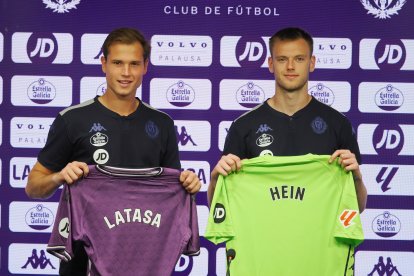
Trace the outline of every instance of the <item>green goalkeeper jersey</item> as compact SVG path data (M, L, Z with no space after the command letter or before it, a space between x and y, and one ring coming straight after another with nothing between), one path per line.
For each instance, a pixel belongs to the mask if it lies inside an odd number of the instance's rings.
M219 176L211 206L205 237L215 243L226 242L226 248L235 250L235 257L231 262L229 268L231 275L262 276L322 276L353 275L354 247L363 241L363 234L355 189L352 174L347 172L336 162L328 164L329 156L308 155L283 157L265 156L244 160L241 170L226 177Z

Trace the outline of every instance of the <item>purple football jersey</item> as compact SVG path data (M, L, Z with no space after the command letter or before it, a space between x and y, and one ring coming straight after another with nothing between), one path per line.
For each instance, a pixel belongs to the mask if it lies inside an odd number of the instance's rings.
M48 246L46 251L67 262L73 257L72 246L72 241L82 241L91 263L90 275L170 275L174 269L176 262L181 254L192 255L199 255L199 238L196 205L193 197L185 191L179 181L180 170L165 168L133 169L126 169L97 165L89 167L90 171L87 177L73 185L64 185L60 200L55 222Z

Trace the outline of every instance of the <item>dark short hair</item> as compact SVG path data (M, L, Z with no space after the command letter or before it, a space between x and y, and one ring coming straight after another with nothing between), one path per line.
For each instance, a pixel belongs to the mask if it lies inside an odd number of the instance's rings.
M269 40L269 49L272 55L272 50L277 40L284 41L289 41L296 40L301 38L305 40L308 44L310 49L311 56L313 52L313 40L311 35L303 29L295 27L289 27L280 30L273 35Z
M104 42L102 46L102 51L105 58L106 59L109 53L109 48L113 43L132 44L138 41L142 46L144 51L143 55L145 60L149 59L151 48L150 44L145 38L138 30L131 28L119 28L110 32Z

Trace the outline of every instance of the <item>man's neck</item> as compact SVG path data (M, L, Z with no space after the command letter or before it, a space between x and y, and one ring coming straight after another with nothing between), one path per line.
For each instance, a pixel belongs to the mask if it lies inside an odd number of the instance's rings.
M308 105L312 98L306 91L306 93L298 91L296 92L287 92L278 90L273 97L268 100L268 103L272 108L289 116L291 116Z
M104 95L98 98L98 99L102 105L114 112L117 113L122 116L127 116L134 112L135 112L139 105L139 101L134 97L126 97L124 98L115 96L108 93L105 93Z

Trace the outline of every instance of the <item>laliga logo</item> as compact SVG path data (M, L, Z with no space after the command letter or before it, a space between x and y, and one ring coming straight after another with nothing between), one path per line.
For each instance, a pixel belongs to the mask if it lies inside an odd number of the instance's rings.
M43 3L46 4L46 8L54 9L53 10L53 12L62 13L69 12L70 9L75 8L76 10L76 4L77 6L80 2L80 0L74 0L70 1L64 0L54 0L56 1L48 0L43 0Z
M371 14L375 16L375 18L384 19L390 18L392 14L393 15L398 14L398 11L403 7L406 2L406 0L401 0L403 1L397 0L372 0L374 1L366 0L359 0L367 11L367 14ZM370 4L372 3L373 5Z
M347 228L353 224L353 222L352 222L358 213L357 211L353 210L349 210L347 209L342 212L339 218L340 221L342 225L346 228Z

